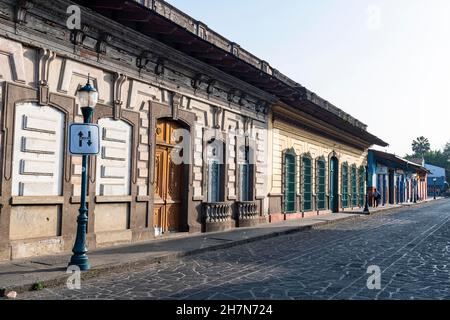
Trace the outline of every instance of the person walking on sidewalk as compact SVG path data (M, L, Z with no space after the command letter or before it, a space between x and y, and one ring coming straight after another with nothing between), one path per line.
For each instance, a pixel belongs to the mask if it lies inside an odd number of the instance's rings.
M381 193L376 189L375 189L373 194L374 200L374 207L378 207L380 203L381 199Z

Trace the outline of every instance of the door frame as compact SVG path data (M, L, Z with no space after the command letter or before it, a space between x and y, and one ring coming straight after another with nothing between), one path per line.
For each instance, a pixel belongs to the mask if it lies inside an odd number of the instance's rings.
M163 159L160 159L162 167L162 174L161 178L163 180L161 185L163 194L163 198L159 198L154 200L154 205L156 205L156 200L160 200L164 201L163 205L165 214L162 218L162 227L164 228L167 223L169 204L179 204L178 222L179 221L176 232L180 232L184 231L183 224L184 214L185 210L186 196L182 189L187 189L188 185L186 179L186 174L184 168L184 164L180 169L179 167L181 178L181 184L179 192L177 196L176 202L169 202L168 196L169 190L169 181L171 174L171 159L170 154L176 147L165 144L160 144L162 143L156 145L156 150L162 150L164 155ZM165 123L174 123L170 119ZM163 230L163 231L171 233L173 231L169 230ZM162 205L159 202L158 205ZM171 199L172 201L175 199Z
M184 185L187 190L184 194L182 211L180 225L180 230L186 232L193 232L201 229L201 211L196 208L193 199L193 151L195 139L194 126L196 119L196 114L187 111L179 109L179 98L175 93L173 99L170 99L170 104L164 104L152 101L149 101L149 165L150 169L148 183L148 193L150 198L148 214L148 228L154 230L154 193L155 171L155 160L157 143L156 142L156 124L158 120L165 119L179 123L185 129L189 131L190 140L189 141L190 146L188 150L183 151L188 152L189 162L183 166L184 181Z

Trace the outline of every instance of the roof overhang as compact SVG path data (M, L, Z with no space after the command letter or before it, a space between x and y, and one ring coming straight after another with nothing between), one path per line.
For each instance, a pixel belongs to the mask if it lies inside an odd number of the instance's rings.
M371 144L386 147L387 143L366 131L367 126L351 116L274 69L270 74L252 64L239 58L232 50L232 45L228 51L200 37L181 25L158 13L157 11L131 0L72 0L77 3L138 32L153 38L173 48L197 59L269 93L277 97L280 101L319 118L348 133L355 135ZM186 19L191 17L185 15Z
M384 165L388 167L406 170L408 171L412 171L423 174L430 173L427 169L415 163L402 158L392 154L376 150L369 150L374 153L375 161Z

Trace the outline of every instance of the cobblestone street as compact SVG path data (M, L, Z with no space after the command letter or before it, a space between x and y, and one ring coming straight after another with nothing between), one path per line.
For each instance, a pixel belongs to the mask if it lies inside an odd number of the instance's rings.
M450 201L441 201L435 204L403 210L399 212L343 222L313 230L186 258L181 261L150 266L125 274L116 274L82 282L82 290L69 290L65 288L55 288L19 295L21 299L250 299L450 299ZM366 285L368 277L367 268L373 264L381 268L381 290L369 290Z

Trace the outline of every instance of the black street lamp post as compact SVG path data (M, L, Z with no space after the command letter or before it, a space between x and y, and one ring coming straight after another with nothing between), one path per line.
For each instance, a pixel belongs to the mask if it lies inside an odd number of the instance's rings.
M366 214L370 214L369 205L368 185L368 180L369 176L368 171L368 166L365 167L366 175L366 190L365 201L365 205L363 213Z
M81 193L79 215L77 221L77 231L75 243L73 249L73 253L69 265L76 265L83 271L90 269L90 264L87 256L86 239L88 219L88 209L86 201L87 186L88 180L88 169L89 155L82 155L82 170ZM90 83L89 77L86 85L78 90L77 96L83 115L83 122L87 124L91 123L94 109L98 101L98 92Z

